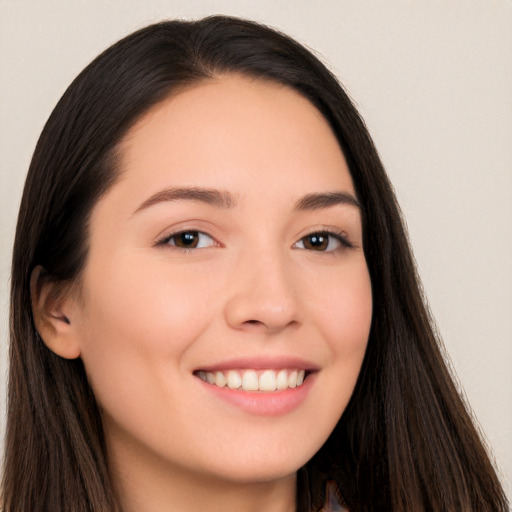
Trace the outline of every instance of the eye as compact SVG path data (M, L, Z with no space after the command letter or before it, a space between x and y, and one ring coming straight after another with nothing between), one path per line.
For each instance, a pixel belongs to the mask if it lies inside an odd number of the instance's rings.
M335 251L343 247L352 247L352 245L345 236L340 234L323 231L312 233L304 237L294 244L295 248L303 249L320 252L330 252Z
M170 235L160 242L161 245L170 245L182 249L196 249L208 247L216 245L216 243L210 235L199 231L189 230L176 233Z

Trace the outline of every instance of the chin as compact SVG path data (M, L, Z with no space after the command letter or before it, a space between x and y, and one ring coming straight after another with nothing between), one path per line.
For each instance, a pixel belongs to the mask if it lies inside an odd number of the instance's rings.
M209 473L217 475L220 479L240 484L259 483L266 483L285 479L295 475L300 468L309 461L314 454L300 454L298 449L293 453L279 452L269 453L271 449L266 450L258 453L245 453L241 458L240 453L229 456L225 456L214 461L209 468ZM224 461L219 465L219 460Z

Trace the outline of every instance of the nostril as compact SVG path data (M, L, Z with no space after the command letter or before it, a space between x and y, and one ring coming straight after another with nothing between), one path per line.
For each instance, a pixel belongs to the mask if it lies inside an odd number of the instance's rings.
M253 329L257 329L262 326L264 326L264 325L261 321L252 319L243 322L243 326L251 330Z

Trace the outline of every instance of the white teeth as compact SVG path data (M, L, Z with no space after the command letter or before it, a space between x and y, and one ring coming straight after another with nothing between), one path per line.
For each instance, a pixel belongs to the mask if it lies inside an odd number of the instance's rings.
M297 387L303 384L305 377L305 370L287 369L283 369L278 371L269 369L265 370L249 370L231 370L226 373L219 371L212 372L202 371L197 372L197 376L202 380L218 387L227 387L231 389L237 390L241 389L245 391L264 391L269 392L279 390L279 391Z
M276 380L276 388L279 390L287 389L289 387L288 384L288 374L286 370L280 370L277 375Z
M243 390L248 391L254 391L258 390L259 385L258 378L256 371L252 370L246 370L242 378L242 386Z
M276 375L275 371L270 370L266 370L260 375L259 382L259 389L263 391L272 391L276 389Z
M240 388L242 384L242 380L238 372L232 370L228 372L227 383L228 387L231 389L236 389Z
M288 387L293 388L295 388L297 385L297 371L293 371L289 374L288 379Z
M219 371L218 370L215 374L215 384L219 387L223 387L226 385L227 381L223 373Z

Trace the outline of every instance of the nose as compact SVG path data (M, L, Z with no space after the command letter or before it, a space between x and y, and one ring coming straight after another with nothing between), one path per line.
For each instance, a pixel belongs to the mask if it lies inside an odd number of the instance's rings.
M289 327L299 324L299 311L298 297L289 266L283 257L273 256L268 253L259 257L242 258L232 275L232 281L231 292L225 306L225 317L228 325L238 330L258 331L268 334L277 333Z

